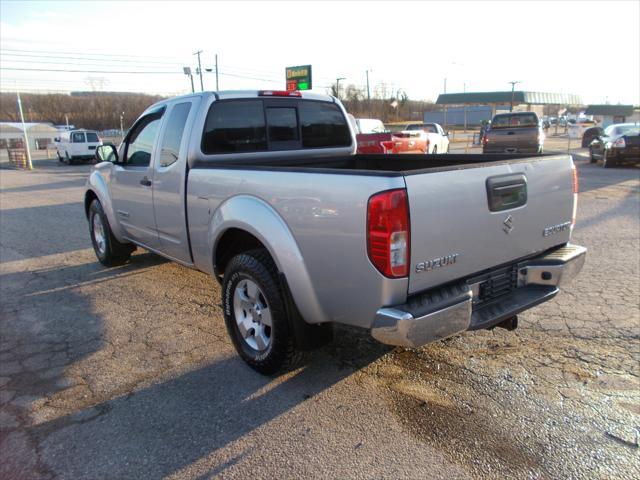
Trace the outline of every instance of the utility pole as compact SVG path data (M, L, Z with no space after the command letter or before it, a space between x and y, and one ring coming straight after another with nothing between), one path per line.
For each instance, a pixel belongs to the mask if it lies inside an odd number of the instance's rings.
M371 116L371 99L370 94L369 75L369 71L367 68L366 73L367 95L368 103L369 116Z
M23 111L20 96L18 91L16 91L17 97L17 102L22 126L25 144L26 153L27 157L27 165L29 170L33 170L32 160L31 157L29 143L26 126L25 125Z
M196 93L195 92L193 77L190 67L183 67L183 72L190 78L192 93Z
M344 77L338 77L340 78L336 78L336 96L339 100L340 98L340 88L339 81L347 79Z
M510 83L512 87L511 94L510 112L514 111L513 110L514 100L514 93L515 85L519 83L523 83L520 81L511 81Z
M464 107L464 131L466 134L467 128L467 102L465 97L464 102L465 100ZM465 95L466 98L466 83L463 83L463 92Z
M198 51L193 54L198 56L198 71L200 78L201 87L201 91L204 91L203 84L203 77L201 65L201 59L200 54L202 53L202 49Z
M443 117L444 129L446 133L447 121L447 107L446 103L444 103L443 108ZM448 93L447 92L447 79L445 76L444 81L444 94Z
M218 56L219 55L215 54L215 65L216 83L216 91L219 91L219 86L218 67Z
M66 128L67 131L69 131L69 123L68 114L65 114Z
M120 116L120 125L121 137L125 138L124 137L123 122L124 111L123 111Z

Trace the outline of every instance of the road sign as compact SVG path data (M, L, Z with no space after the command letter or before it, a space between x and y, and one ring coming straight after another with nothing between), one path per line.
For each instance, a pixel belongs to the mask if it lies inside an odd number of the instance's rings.
M312 87L312 69L311 65L304 65L302 66L286 67L286 87L287 91L300 90L310 90Z

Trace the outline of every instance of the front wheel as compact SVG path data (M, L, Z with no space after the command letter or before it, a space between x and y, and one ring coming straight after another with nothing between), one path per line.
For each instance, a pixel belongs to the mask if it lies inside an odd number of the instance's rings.
M290 368L299 358L289 326L283 293L277 280L277 268L266 250L252 250L233 257L225 269L222 291L222 300L226 327L236 350L243 360L252 368L262 374L268 375Z
M89 222L90 234L95 254L99 261L105 266L110 267L121 265L127 262L135 249L135 245L121 243L114 237L107 219L100 202L96 199L91 204L89 210Z
M594 156L593 147L589 147L590 163L596 163L597 161L597 160Z

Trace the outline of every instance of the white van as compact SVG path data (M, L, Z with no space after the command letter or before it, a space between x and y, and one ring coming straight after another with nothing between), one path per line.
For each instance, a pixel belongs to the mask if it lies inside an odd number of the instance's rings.
M93 160L95 157L95 150L97 146L102 145L102 141L96 131L84 130L71 130L66 132L62 132L60 137L56 142L57 154L59 162L66 162L71 164L77 161L82 161Z

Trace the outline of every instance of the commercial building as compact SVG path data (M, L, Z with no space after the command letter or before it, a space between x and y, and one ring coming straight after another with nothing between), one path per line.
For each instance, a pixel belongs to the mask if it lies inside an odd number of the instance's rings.
M24 126L26 128L29 145L31 150L41 150L46 149L49 144L53 143L54 138L58 137L59 130L50 123L25 123ZM0 122L0 148L13 148L23 146L24 140L23 124L19 122Z
M514 111L533 111L542 117L544 108L548 105L557 106L558 111L565 106L578 105L582 104L580 97L576 95L552 93L519 91L498 91L492 92L445 93L439 95L436 104L443 108L439 111L425 113L425 122L435 122L445 125L463 125L472 126L480 124L484 120L489 120L497 113L510 110L512 103Z
M593 120L597 122L600 127L605 128L610 125L615 123L640 122L640 110L634 109L633 105L614 105L604 104L602 105L589 105L585 111L585 115L593 117Z

